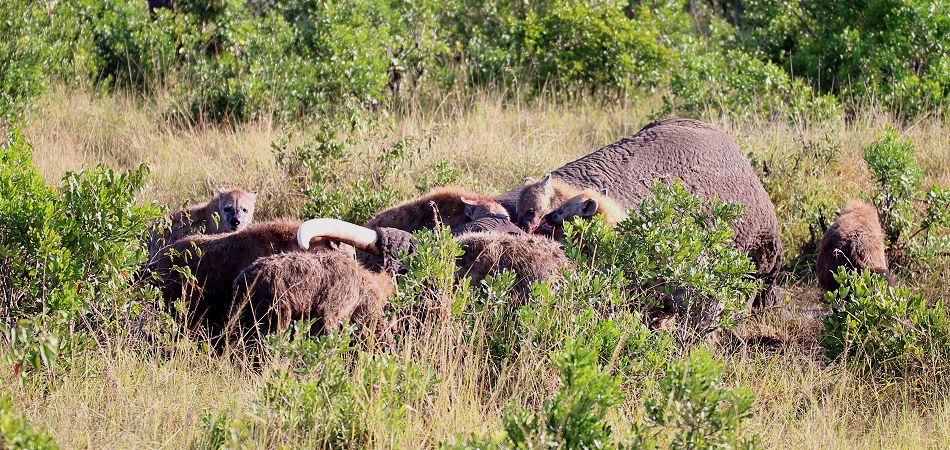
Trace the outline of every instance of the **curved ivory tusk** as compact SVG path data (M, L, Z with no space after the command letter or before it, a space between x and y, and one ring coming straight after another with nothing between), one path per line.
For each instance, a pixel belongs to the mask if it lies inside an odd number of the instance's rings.
M299 226L297 234L298 245L305 250L310 249L310 241L314 238L319 237L348 244L358 249L378 256L380 252L377 246L378 236L375 230L364 227L340 220L329 218L310 219Z

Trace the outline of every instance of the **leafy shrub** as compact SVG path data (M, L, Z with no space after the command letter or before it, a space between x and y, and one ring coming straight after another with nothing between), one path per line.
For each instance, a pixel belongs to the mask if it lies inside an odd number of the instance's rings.
M575 342L590 350L597 358L599 363L610 369L613 373L622 374L625 388L636 390L642 389L642 383L656 375L666 362L676 356L676 349L672 344L672 336L663 331L653 332L646 326L642 315L634 311L605 311L596 307L579 308L567 301L538 304L534 302L521 308L517 315L517 335L520 339L512 343L506 354L514 353L513 349L527 344L542 351L555 352L561 350L565 342Z
M629 219L619 224L615 232L605 231L598 221L578 222L565 226L568 256L575 259L586 252L578 249L595 244L597 249L593 262L597 267L618 267L638 290L637 294L641 304L657 307L652 313L676 314L687 330L703 334L722 326L731 327L746 313L749 302L761 288L761 283L753 278L755 267L747 255L736 248L733 240L732 223L741 217L742 207L734 204L722 204L714 200L703 200L689 193L677 180L667 186L657 182L651 189L652 196L645 199Z
M462 50L475 83L510 82L523 83L539 88L551 83L570 95L599 90L609 94L623 93L635 85L653 86L660 81L660 74L668 62L669 52L658 42L661 29L651 22L635 22L624 15L628 2L608 1L595 3L572 0L560 0L553 2L525 3L491 3L462 1L457 3L458 10L450 16L457 19L454 33L463 44Z
M49 75L45 66L48 56L44 42L38 38L42 25L43 11L31 1L8 1L0 10L0 33L4 38L4 45L0 47L0 129L6 120L17 115L37 96L45 90Z
M52 450L58 448L48 433L43 430L39 430L32 427L15 411L10 397L0 397L0 447L13 450Z
M683 66L673 72L670 83L671 95L664 97L665 114L675 113L696 117L726 117L733 116L740 118L751 116L775 117L799 121L810 118L825 120L836 117L840 113L837 100L831 96L817 94L801 81L790 76L782 67L761 60L741 50L729 50L724 52L711 51L705 52L687 51L683 56Z
M825 293L824 300L831 305L832 313L824 319L824 327L819 341L830 359L847 361L859 373L875 377L912 379L916 377L934 376L940 379L950 370L946 360L950 354L950 318L943 303L939 301L929 308L921 295L910 293L906 287L890 288L884 277L866 270L859 272L849 272L842 268L834 275L840 286L836 291Z
M173 22L173 16L163 15L161 20L152 21L143 3L110 0L106 1L82 1L60 7L57 13L64 22L73 19L70 30L76 34L73 38L78 48L89 52L85 64L74 65L79 70L85 69L88 73L77 72L76 75L86 77L90 82L132 88L146 92L159 85L168 71L175 67L179 41L172 32L194 24L177 24Z
M358 420L360 412L349 381L352 362L348 355L352 352L351 333L345 332L311 340L301 337L288 341L286 336L269 336L270 344L279 343L276 351L291 358L290 370L280 372L263 386L256 408L258 414L268 422L268 428L279 430L283 438L301 442L308 440L319 442L321 446L344 445L349 442L362 442L370 431Z
M247 441L251 431L249 426L245 421L231 419L224 413L214 414L205 412L199 419L199 436L190 446L191 450L212 449L239 449L252 448Z
M634 294L630 289L630 282L618 267L600 267L585 259L604 250L587 244L582 248L573 240L565 249L575 262L575 266L564 271L564 279L555 290L544 284L536 286L529 302L518 309L516 317L504 319L503 323L515 325L517 341L509 345L515 347L527 344L544 352L556 352L561 350L564 342L575 342L594 352L601 364L624 376L624 383L635 389L640 381L653 375L674 352L671 335L661 331L654 333L645 324ZM598 216L586 232L611 233Z
M144 240L148 222L158 214L151 205L138 205L135 198L144 186L147 170L144 166L120 174L101 166L83 173L68 173L57 191L47 186L32 166L30 146L15 132L7 136L0 150L0 264L0 296L3 318L19 317L19 324L5 323L5 334L11 345L10 354L23 356L8 362L39 369L39 362L47 363L68 344L80 342L74 331L81 317L88 316L81 323L108 325L114 320L134 316L139 302L148 299L149 292L140 290L134 280L134 275L145 257Z
M746 47L764 52L770 60L783 67L790 67L817 87L827 92L839 93L842 98L856 103L879 102L889 109L912 116L920 112L943 108L950 93L950 61L946 49L950 42L950 7L944 3L915 0L857 2L767 0L748 2L731 0L720 2L728 17L737 25L739 42Z
M289 442L310 447L366 447L374 436L395 439L404 429L407 415L414 404L425 399L436 381L431 374L408 361L400 361L388 355L376 355L356 350L351 342L352 328L342 332L314 339L303 337L301 333L294 333L294 338L288 339L288 333L269 336L269 343L277 354L291 360L288 369L279 371L265 384L255 408L258 415L266 420L268 430L280 430L277 447Z
M645 420L634 427L633 448L746 448L755 446L755 441L743 438L743 422L751 417L754 397L748 390L740 387L731 389L723 384L721 365L702 348L693 351L685 361L668 365L655 393L644 401L646 415Z
M452 237L450 230L444 225L433 230L423 229L413 233L413 252L400 258L406 272L397 279L398 292L392 303L400 310L417 312L420 319L424 321L429 313L458 315L469 306L470 301L467 281L463 280L460 284L456 284L456 260L464 253L459 245Z
M902 139L892 130L886 130L882 136L864 150L864 158L880 188L874 200L880 213L885 234L892 243L896 243L909 229L913 220L913 201L922 178L922 173L915 160L916 149L910 139Z
M537 413L516 408L509 409L504 418L504 431L500 437L475 437L463 448L512 448L523 449L547 447L572 448L600 448L607 445L612 436L612 430L606 422L607 412L622 401L616 380L598 367L595 354L579 345L570 343L565 346L564 351L556 356L554 364L561 376L561 387L552 398L548 399Z
M903 139L893 130L887 129L879 138L865 149L864 157L878 186L878 190L873 197L873 202L877 208L883 230L888 241L892 256L897 256L899 265L901 258L911 253L923 255L934 250L939 243L929 239L931 235L946 229L950 223L950 191L933 185L926 193L921 191L922 172L915 159L917 149L909 139Z
M319 217L332 217L356 223L364 223L378 212L402 198L425 191L433 186L451 184L457 181L460 172L445 160L421 168L427 181L418 183L415 192L401 187L400 183L415 169L418 163L431 147L431 139L424 140L412 136L381 144L382 148L369 164L370 175L353 180L346 175L352 172L352 165L359 160L346 141L337 139L331 127L299 145L294 145L286 138L272 145L278 168L293 178L298 188L307 200L301 215L306 218Z

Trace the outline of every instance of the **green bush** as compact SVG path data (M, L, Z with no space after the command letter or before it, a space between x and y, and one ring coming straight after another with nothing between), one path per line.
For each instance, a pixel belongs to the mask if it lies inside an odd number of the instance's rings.
M138 302L148 299L151 291L141 290L133 278L145 258L144 239L149 221L157 215L157 209L149 205L140 205L134 200L144 187L147 170L144 166L120 174L102 166L82 173L67 173L58 189L48 187L32 166L30 147L17 132L5 136L0 151L0 257L0 303L4 317L18 317L20 322L4 324L4 333L12 347L5 359L24 368L39 368L41 362L48 364L57 353L72 343L81 342L77 324L111 325L114 320L127 320L138 311Z
M913 294L905 287L890 288L885 277L867 271L849 272L842 268L834 275L840 286L836 291L825 293L824 300L831 305L832 313L824 319L824 327L819 341L830 359L847 361L854 370L861 374L884 379L933 377L939 381L946 376L950 367L947 362L950 355L950 316L941 300L930 308L920 294Z
M46 431L33 428L14 409L11 399L5 396L0 398L0 448L14 450L52 450L58 448L50 436Z
M468 307L470 302L467 280L457 285L455 277L457 260L463 253L459 245L452 237L450 230L444 225L433 230L423 229L413 233L413 252L401 258L406 273L397 278L397 295L393 302L398 310L413 311L420 315L420 320L426 321L426 315L430 313L443 314L452 313L457 316Z
M758 116L799 121L811 118L826 120L836 118L840 113L837 100L831 96L817 94L801 81L789 75L783 68L740 50L730 50L723 52L714 51L704 52L687 51L683 55L682 66L673 72L670 83L671 93L664 98L666 114L674 113L701 118L706 117L730 117L743 118L751 116Z
M384 355L377 355L357 350L352 343L353 329L311 340L297 331L309 328L301 325L298 330L268 337L268 342L275 354L288 360L289 364L266 382L255 405L255 413L267 422L267 430L280 430L273 444L279 447L290 444L311 448L340 447L365 447L376 438L396 439L405 429L405 419L415 405L429 396L436 381L429 370L424 370L411 362Z
M248 449L253 448L247 441L252 429L246 421L231 419L224 413L214 414L205 412L199 419L199 434L189 447L193 450L218 449Z
M547 447L568 448L599 448L608 447L612 438L612 430L606 420L607 412L622 401L616 380L598 367L596 355L579 344L568 343L562 353L557 354L553 363L560 374L561 386L554 396L546 401L538 413L513 407L504 416L504 431L500 436L474 437L463 448L491 448L526 449Z
M895 131L889 129L873 143L865 149L864 158L870 169L879 188L875 201L882 219L882 226L889 241L893 244L897 244L901 237L906 235L912 225L914 212L914 202L922 177L922 172L915 160L916 149L910 139L901 139Z
M920 190L923 173L916 161L917 149L909 139L902 139L894 130L888 129L864 150L864 159L871 171L878 188L872 199L877 208L883 230L888 241L892 256L898 257L898 265L906 265L906 261L899 260L909 254L923 255L933 254L946 246L939 234L950 226L950 191L933 185L926 193Z
M835 217L834 213L838 207L838 200L829 194L824 177L842 162L842 144L826 135L817 139L803 141L800 148L789 152L778 152L766 160L760 160L753 155L749 155L750 162L757 171L764 188L768 191L778 217L782 217L782 243L787 252L785 260L797 262L788 264L797 275L804 276L813 273L815 257L818 245L825 231ZM804 259L810 259L810 264L798 264Z
M568 256L584 264L585 246L596 245L592 265L605 268L618 267L637 289L635 297L641 305L658 307L651 312L675 315L686 330L701 334L724 327L732 327L747 312L749 303L761 288L761 282L754 279L755 267L747 255L736 248L733 239L732 224L742 216L742 207L734 204L722 204L714 200L703 200L689 193L679 181L666 185L657 182L651 189L652 196L646 198L628 220L619 224L615 232L604 230L602 223L577 221L565 226Z
M661 74L669 62L670 54L660 41L661 29L656 23L632 20L625 15L628 3L619 1L589 2L570 0L560 0L553 2L508 2L492 3L461 1L454 4L457 9L449 16L456 20L452 34L461 42L461 51L474 83L526 84L540 90L551 84L557 93L582 94L592 91L602 91L606 94L626 94L629 88L636 86L655 86L661 79Z
M355 223L364 223L378 212L399 200L428 191L432 187L452 184L458 181L460 173L452 164L445 160L420 167L419 163L431 148L432 140L411 136L388 142L383 142L367 164L368 176L353 179L346 174L353 172L353 167L361 158L352 151L348 142L336 138L336 132L329 127L300 144L292 144L288 137L272 144L277 167L294 180L295 186L307 200L301 213L303 218L332 217ZM411 177L424 179L414 186L415 191L405 185L404 180Z
M890 110L910 116L923 112L943 109L950 93L950 58L946 50L950 44L950 7L946 3L923 0L874 1L862 2L760 0L749 2L731 0L720 2L728 18L737 25L739 41L744 47L764 52L770 60L783 67L789 67L822 90L839 94L841 98L857 104L878 103Z
M322 447L365 441L369 431L359 419L360 411L350 383L353 350L350 331L313 340L298 336L289 341L286 335L269 336L269 341L278 353L290 358L291 366L286 370L278 373L264 385L255 408L258 415L268 422L268 428L279 430L283 439L299 442L318 442Z
M730 388L724 385L721 365L703 349L696 349L684 361L668 365L655 393L644 401L646 416L644 421L635 425L631 448L673 448L696 449L731 448L753 448L757 446L755 440L743 437L743 422L751 417L754 397L746 388Z
M49 75L45 66L49 56L45 41L39 38L43 25L44 11L33 2L27 1L7 1L0 9L0 33L4 40L4 45L0 46L0 129L5 121L20 113L32 100L45 90Z

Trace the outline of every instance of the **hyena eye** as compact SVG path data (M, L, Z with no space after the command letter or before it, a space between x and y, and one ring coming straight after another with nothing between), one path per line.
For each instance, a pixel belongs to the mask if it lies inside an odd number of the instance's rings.
M248 212L247 208L242 208L242 212L246 213Z
M224 210L227 213L232 213L233 211L233 207L229 206L227 207L225 207Z

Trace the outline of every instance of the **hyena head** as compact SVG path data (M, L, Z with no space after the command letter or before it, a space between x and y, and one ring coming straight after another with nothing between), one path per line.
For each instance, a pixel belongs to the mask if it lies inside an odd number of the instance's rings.
M596 215L599 207L598 200L588 193L582 193L567 200L557 209L547 214L544 218L545 223L551 226L558 227L563 226L564 223L572 220L576 217L588 219Z
M510 216L508 212L502 205L491 199L471 199L464 197L460 197L461 201L465 204L465 216L471 221L486 217L496 217L510 220Z
M520 194L516 208L518 219L518 224L521 228L530 233L536 230L544 216L551 208L551 200L554 194L554 188L552 182L551 175L547 174L539 180L535 181L530 178L525 180L524 186Z
M241 188L231 189L230 190L218 187L217 203L214 212L218 213L219 226L230 231L239 231L245 228L252 222L256 204L257 192L255 191L248 192Z

